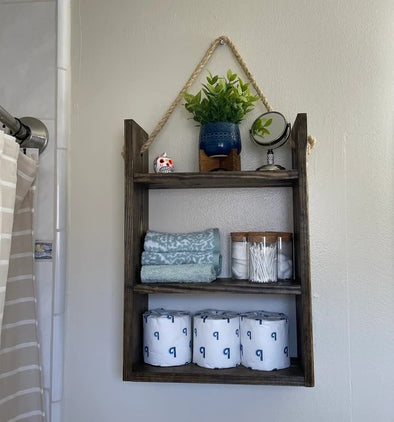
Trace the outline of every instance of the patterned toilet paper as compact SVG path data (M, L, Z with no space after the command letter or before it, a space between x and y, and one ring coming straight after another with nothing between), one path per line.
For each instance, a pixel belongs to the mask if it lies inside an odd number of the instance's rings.
M156 366L178 366L187 364L191 362L192 355L191 336L191 317L188 312L167 310L163 309L155 309L144 312L143 316L143 350L144 362Z
M269 312L263 311L254 311L241 314L240 319L241 349L241 364L252 369L269 371L277 369L283 369L290 366L288 330L288 319L286 315L282 313Z
M195 314L193 318L194 327L193 330L193 362L202 367L214 369L235 367L240 364L240 346L239 315L235 312L212 310L204 310Z

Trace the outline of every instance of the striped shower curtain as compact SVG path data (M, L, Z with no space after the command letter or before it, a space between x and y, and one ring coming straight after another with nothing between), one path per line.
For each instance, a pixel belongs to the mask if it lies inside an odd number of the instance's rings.
M43 422L45 418L43 407L43 393L37 324L33 248L33 197L35 188L34 183L36 177L38 157L35 151L31 157L19 152L19 145L11 138L0 131L0 282L0 305L1 337L0 350L0 422L24 421L29 422Z

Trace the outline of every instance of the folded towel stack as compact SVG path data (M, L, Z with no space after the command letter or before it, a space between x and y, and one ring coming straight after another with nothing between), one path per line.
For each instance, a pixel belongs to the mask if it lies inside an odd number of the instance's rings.
M141 260L142 264L141 275L141 281L144 283L167 282L209 282L214 281L221 271L220 237L218 228L212 228L201 232L183 233L165 233L153 231L148 231L145 237L144 244L144 249Z

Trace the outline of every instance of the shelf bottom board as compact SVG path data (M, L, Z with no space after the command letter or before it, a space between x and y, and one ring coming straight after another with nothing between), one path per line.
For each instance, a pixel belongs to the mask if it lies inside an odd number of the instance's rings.
M157 367L142 363L136 366L130 373L125 375L124 381L160 382L203 383L228 384L245 384L268 385L282 385L305 386L305 379L302 371L299 365L293 364L288 368L280 370L270 371L262 371L252 370L242 366L234 368L222 369L208 369L200 367L194 364L172 367Z

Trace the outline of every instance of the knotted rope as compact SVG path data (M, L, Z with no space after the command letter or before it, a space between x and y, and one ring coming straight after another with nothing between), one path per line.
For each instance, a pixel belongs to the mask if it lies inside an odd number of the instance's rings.
M182 99L184 95L194 82L204 68L218 46L225 44L229 46L232 53L237 60L245 74L263 103L267 111L273 111L273 109L248 68L246 64L233 43L227 36L221 36L214 40L188 80L164 115L157 124L153 131L141 147L140 153L142 153L148 149L155 140L157 136L166 123L176 107ZM308 142L307 153L309 155L315 144L315 138L308 134Z

